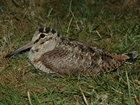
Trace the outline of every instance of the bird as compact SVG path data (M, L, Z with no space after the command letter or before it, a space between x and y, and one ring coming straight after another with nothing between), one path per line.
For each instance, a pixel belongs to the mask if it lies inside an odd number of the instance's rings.
M73 39L66 37L62 37L62 35L56 30L52 28L48 27L41 27L36 30L30 42L21 47L14 51L6 55L6 57L11 57L24 51L28 49L29 49L28 57L30 62L35 68L36 69L44 72L48 74L55 73L55 74L66 75L84 75L95 76L101 74L107 73L117 69L123 64L127 61L131 59L136 59L138 55L138 51L134 51L127 53L120 54L116 53L112 53L102 50L102 49L84 42Z

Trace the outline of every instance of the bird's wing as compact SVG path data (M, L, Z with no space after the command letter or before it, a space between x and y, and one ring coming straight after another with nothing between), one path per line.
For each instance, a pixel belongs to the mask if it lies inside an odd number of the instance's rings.
M79 61L83 59L81 55L76 54L72 54L74 53L67 51L69 50L65 50L61 48L55 48L54 50L47 52L42 55L40 59L41 59L41 61L43 64L44 65L48 68L54 72L56 72L60 74L74 74L78 72L78 70L82 69L81 66L81 61Z
M124 61L124 57L123 55L108 53L102 50L92 46L86 45L78 41L71 41L67 40L67 41L58 47L57 47L51 51L44 53L40 58L43 65L51 70L60 74L80 74L78 73L89 74L87 73L96 74L102 72L108 72L118 68Z
M67 39L63 39L61 43L55 48L51 51L47 52L42 55L40 59L45 66L50 69L54 71L52 72L57 72L61 74L76 74L82 72L82 73L87 71L84 71L90 68L91 70L92 60L92 55L94 56L95 51L94 50L96 49L89 47L91 46L86 45L83 43L75 40ZM96 57L95 60L99 58L97 57Z

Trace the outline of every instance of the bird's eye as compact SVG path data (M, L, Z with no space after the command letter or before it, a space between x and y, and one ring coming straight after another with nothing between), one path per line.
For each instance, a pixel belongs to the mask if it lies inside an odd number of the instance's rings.
M40 34L40 38L44 38L45 36L45 34Z

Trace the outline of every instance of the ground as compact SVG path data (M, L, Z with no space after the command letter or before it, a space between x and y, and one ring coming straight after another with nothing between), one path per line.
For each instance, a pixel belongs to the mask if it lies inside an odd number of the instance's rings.
M60 0L62 1L54 0L1 0L0 5L0 56L0 105L140 105L140 61L139 57L135 60L128 62L121 66L118 70L97 76L94 77L90 76L66 76L50 75L37 71L30 63L27 57L27 52L17 55L11 58L5 58L6 54L27 43L31 39L33 34L37 28L44 26L48 26L53 28L59 31L64 37L69 37L89 43L94 46L101 48L109 52L124 53L134 51L138 51L140 56L140 2L137 0L117 0L119 1L111 0Z

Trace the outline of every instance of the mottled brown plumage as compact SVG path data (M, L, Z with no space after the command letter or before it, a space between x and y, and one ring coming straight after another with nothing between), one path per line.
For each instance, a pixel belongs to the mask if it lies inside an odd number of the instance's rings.
M136 58L138 55L136 51L134 51L130 53L122 54L118 54L110 53L106 52L101 49L98 48L79 41L67 38L63 38L57 31L48 27L46 29L45 27L37 30L34 35L31 42L22 47L7 55L7 56L11 56L16 54L28 48L31 48L28 56L31 62L35 67L35 68L43 71L47 73L56 73L64 75L78 75L76 74L85 75L96 75L102 73L108 72L118 68L120 66L127 60Z

